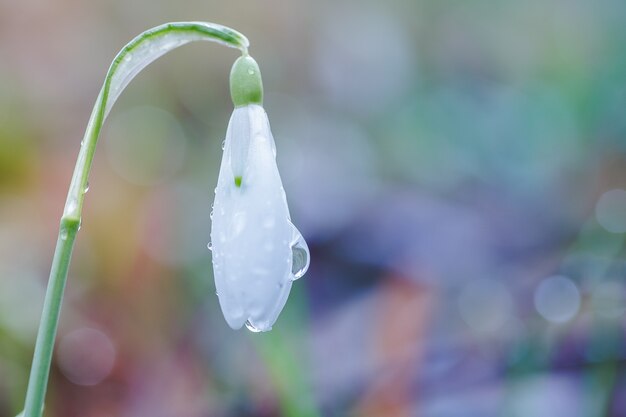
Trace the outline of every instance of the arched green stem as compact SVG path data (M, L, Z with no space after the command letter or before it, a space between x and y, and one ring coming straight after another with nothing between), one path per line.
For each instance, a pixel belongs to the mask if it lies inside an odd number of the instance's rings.
M241 50L242 54L247 55L248 41L244 35L230 28L210 23L200 22L179 22L165 24L143 32L124 47L117 55L111 64L89 120L81 146L60 224L60 228L46 293L34 354L25 402L24 417L41 417L49 374L51 361L65 285L75 239L81 223L81 215L84 197L88 184L88 178L101 128L112 106L128 83L146 66L164 54L189 42L203 40L216 42Z

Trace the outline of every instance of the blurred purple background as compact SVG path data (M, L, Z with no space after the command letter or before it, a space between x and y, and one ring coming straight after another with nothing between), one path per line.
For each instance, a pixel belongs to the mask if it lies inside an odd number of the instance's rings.
M110 115L97 152L68 283L45 410L48 417L199 417L218 416L359 417L626 416L626 247L626 4L623 0L423 1L145 1L0 0L0 417L12 417L21 410L59 220L83 131L110 61L124 44L143 30L171 20L207 20L231 26L246 34L264 75L267 109L277 144L278 159L293 218L310 245L313 261L306 277L296 283L282 316L268 335L230 330L222 317L215 294L209 250L210 210L231 105L227 77L237 51L206 44L185 45L152 65L129 86Z

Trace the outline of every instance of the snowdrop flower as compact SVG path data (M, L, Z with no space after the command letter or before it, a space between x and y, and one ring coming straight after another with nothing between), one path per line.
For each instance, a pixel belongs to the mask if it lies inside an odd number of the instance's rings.
M309 262L308 248L300 233L291 222L285 194L275 159L276 150L267 115L262 105L262 83L258 66L252 57L244 55L234 63L230 78L232 97L235 107L228 126L212 215L211 246L216 287L222 311L229 326L237 330L245 324L250 331L269 331L286 303L293 281L301 277L307 270Z

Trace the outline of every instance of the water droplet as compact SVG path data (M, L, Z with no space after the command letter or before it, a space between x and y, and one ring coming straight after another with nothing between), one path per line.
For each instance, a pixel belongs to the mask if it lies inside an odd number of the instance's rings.
M89 182L87 182L84 188L83 193L87 193L89 190Z
M214 192L216 194L218 189L216 188L218 187L215 187Z
M256 72L252 69L248 69L248 71L247 71L249 75L254 75L255 73Z
M212 242L209 242L207 245L207 249L211 251L212 251L213 247Z
M225 148L225 146L226 140L223 140L221 146L222 150L226 149Z
M81 148L84 144L84 140L81 140L80 144L81 146Z
M61 229L60 236L61 240L66 240L68 237L68 231L64 229L62 231Z
M257 328L248 320L245 323L246 328L250 331L254 333L258 333L262 331L261 330Z
M211 209L210 216L211 221L212 220L214 215L214 211L212 210Z
M301 278L305 274L308 269L310 260L310 256L308 247L305 241L302 236L294 226L294 233L296 234L296 238L293 242L291 246L292 254L292 272L293 276L292 279L295 280Z

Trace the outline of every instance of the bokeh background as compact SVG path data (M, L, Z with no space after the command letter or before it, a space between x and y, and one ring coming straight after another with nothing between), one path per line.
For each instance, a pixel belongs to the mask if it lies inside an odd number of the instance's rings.
M626 3L622 0L423 0L165 1L0 0L0 417L12 417L21 410L44 291L66 191L87 119L111 59L135 34L169 20L209 20L244 31L263 72L268 110L278 148L278 159L293 218L309 243L313 260L308 274L295 284L287 306L270 334L230 331L221 315L212 278L209 215L227 123L231 110L227 79L237 51L200 42L174 51L146 69L125 91L107 121L95 160L63 309L45 411L48 417L270 417L533 416L574 417L626 415L626 257Z

